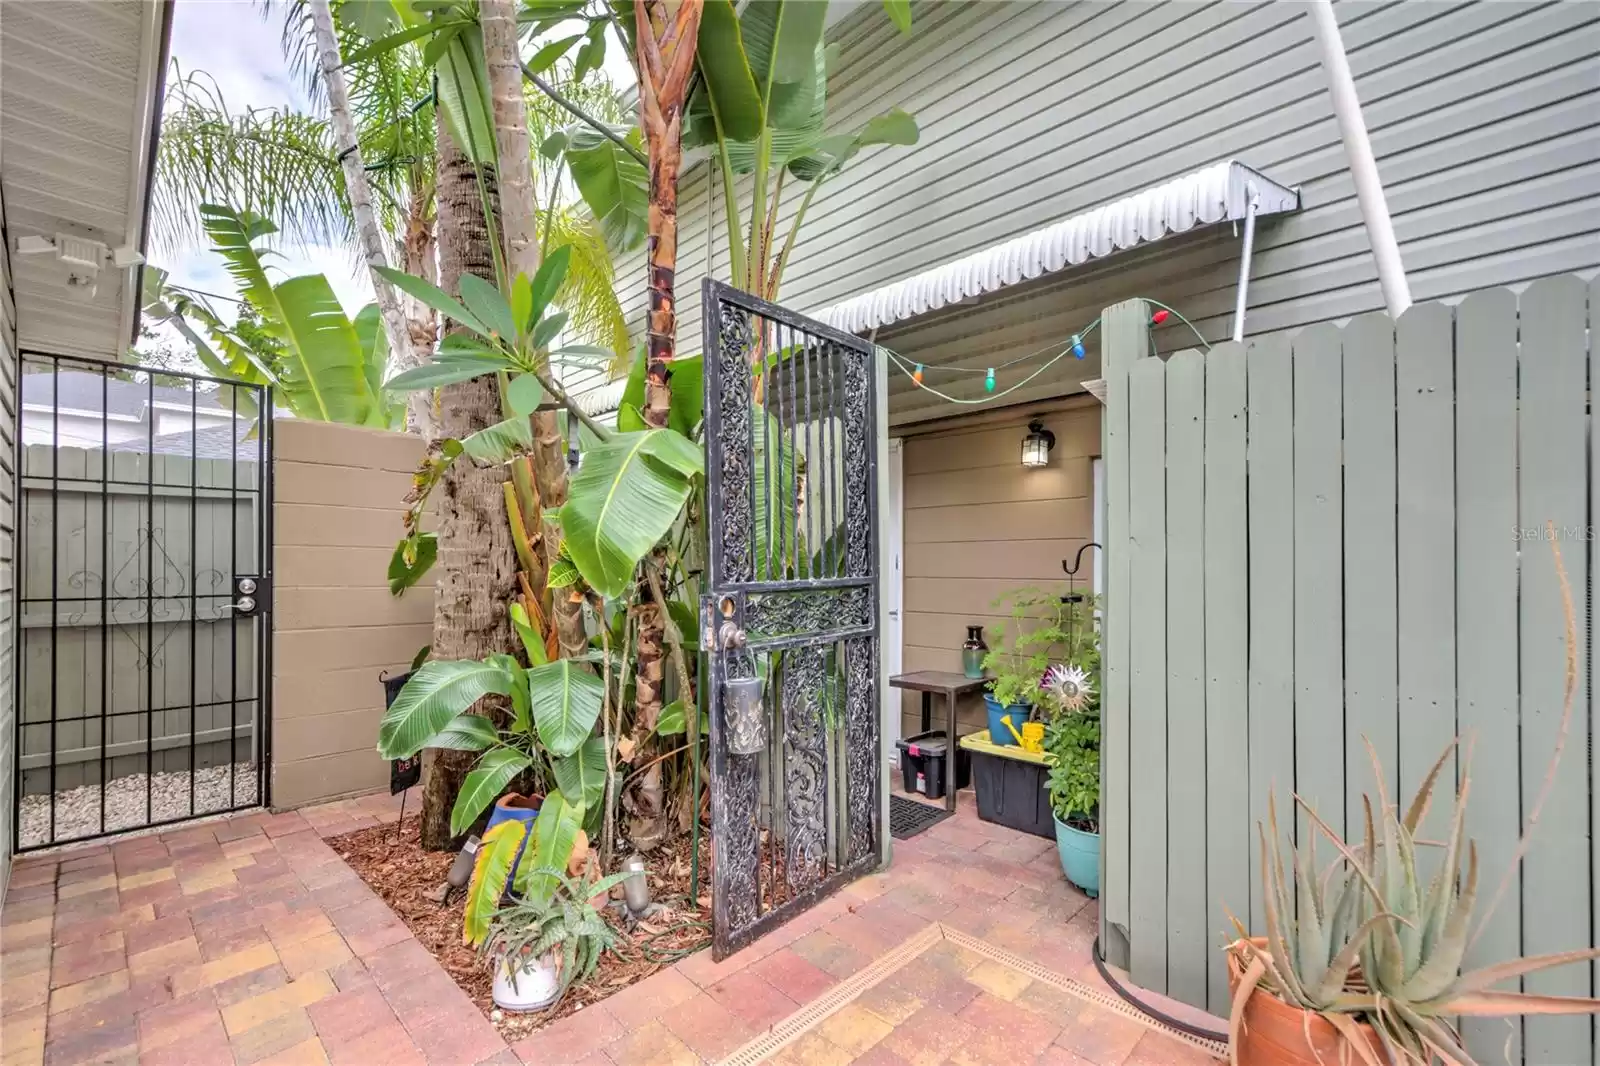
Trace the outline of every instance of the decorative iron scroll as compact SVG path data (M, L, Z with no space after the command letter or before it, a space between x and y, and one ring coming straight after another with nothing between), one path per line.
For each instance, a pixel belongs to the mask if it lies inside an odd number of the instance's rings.
M747 597L745 609L745 626L750 641L757 642L807 633L824 633L835 630L867 626L873 623L871 590L863 586L843 588L827 588L811 590L752 593Z
M879 721L877 710L877 638L857 638L845 642L845 770L847 785L847 837L846 862L854 862L875 853L879 845L880 786Z
M722 492L713 500L727 577L734 581L747 581L753 578L751 493L753 450L747 442L751 440L751 380L750 357L754 347L754 333L750 313L723 303L715 319L720 323L716 365L719 386L717 418Z
M788 884L793 890L802 890L821 878L826 864L828 780L823 702L829 691L828 665L823 647L809 646L791 650L783 656L782 678L784 739L785 851L785 871Z
M876 501L873 469L876 446L870 353L868 358L848 358L845 362L844 426L845 434L843 463L846 495L851 502ZM870 514L872 520L856 520L845 523L846 575L852 577L865 577L876 572L876 516L874 507L862 515Z

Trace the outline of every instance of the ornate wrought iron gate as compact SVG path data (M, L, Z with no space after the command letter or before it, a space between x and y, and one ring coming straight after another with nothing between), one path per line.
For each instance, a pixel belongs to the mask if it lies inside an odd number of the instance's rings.
M271 397L268 389L186 374L23 351L19 379L19 483L16 495L14 820L16 850L23 851L267 803L270 686L271 509Z
M701 610L702 646L709 650L714 952L719 959L785 921L878 864L881 775L878 657L878 522L876 496L876 418L871 345L711 280L703 292L709 546L707 587Z

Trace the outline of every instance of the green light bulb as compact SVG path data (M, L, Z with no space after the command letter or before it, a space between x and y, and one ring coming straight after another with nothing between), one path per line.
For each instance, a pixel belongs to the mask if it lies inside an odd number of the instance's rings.
M987 370L985 381L985 389L989 392L993 392L996 386L994 369L992 367Z

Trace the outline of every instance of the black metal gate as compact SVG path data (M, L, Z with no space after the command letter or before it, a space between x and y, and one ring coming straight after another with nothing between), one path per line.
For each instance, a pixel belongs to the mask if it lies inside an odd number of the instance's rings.
M867 343L708 279L703 290L709 543L708 578L702 605L702 646L710 651L710 701L714 954L721 959L878 864L881 831L880 686L878 672L878 527L873 349Z
M271 395L266 388L193 375L23 351L18 384L14 568L14 848L25 851L267 803L271 568Z

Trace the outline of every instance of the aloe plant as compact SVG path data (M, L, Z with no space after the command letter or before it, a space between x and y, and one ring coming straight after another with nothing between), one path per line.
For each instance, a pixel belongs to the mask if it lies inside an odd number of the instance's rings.
M617 945L617 933L594 907L591 900L604 895L628 875L612 875L590 884L581 879L568 877L561 869L535 871L554 880L558 888L545 899L522 899L496 911L482 944L483 953L513 959L525 953L535 957L558 951L560 993L588 978L596 968L603 954ZM509 969L514 982L516 966Z
M1290 848L1290 871L1285 870L1274 803L1269 799L1270 832L1258 825L1266 924L1264 948L1242 937L1230 946L1246 969L1231 1004L1230 1035L1236 1050L1245 1002L1260 984L1291 1005L1318 1013L1338 1030L1366 1066L1382 1066L1376 1053L1357 1026L1370 1024L1391 1063L1424 1066L1438 1060L1458 1066L1475 1066L1453 1021L1468 1016L1596 1013L1600 999L1542 995L1495 989L1498 984L1550 968L1600 958L1600 949L1589 948L1509 960L1463 973L1461 967L1471 939L1480 870L1475 842L1463 840L1464 812L1470 789L1470 749L1464 755L1445 842L1419 840L1419 829L1457 742L1452 740L1425 777L1403 813L1388 801L1383 767L1368 743L1378 790L1377 812L1366 795L1363 840L1351 847L1298 795L1294 800L1316 830L1301 849ZM1318 875L1314 840L1319 833L1331 842L1339 855ZM1418 856L1425 848L1439 853L1436 871L1424 882Z

